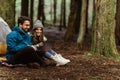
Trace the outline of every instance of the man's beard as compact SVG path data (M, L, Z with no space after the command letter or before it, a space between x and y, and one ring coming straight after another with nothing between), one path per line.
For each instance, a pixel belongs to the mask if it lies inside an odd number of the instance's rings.
M31 30L27 28L24 29L22 29L23 31L28 32Z

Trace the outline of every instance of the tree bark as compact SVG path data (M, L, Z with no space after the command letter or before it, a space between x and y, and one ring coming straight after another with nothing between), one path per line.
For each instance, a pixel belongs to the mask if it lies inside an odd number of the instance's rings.
M60 14L60 22L59 29L61 32L63 25L63 0L61 2L61 7L60 11L61 9Z
M33 12L34 4L34 0L31 0L30 12L31 24L33 27L33 18L34 10Z
M23 16L27 16L28 18L29 14L28 16L29 12L29 8L28 10L29 4L29 0L22 0L21 3L21 15Z
M63 27L66 28L66 0L63 0Z
M44 26L45 17L44 6L44 0L42 0L42 23Z
M120 0L117 0L117 2L116 6L117 4L116 9L116 26L115 30L116 42L117 45L120 45Z
M86 30L87 22L86 24L87 20L86 21L87 17L87 0L82 0L82 5L81 18L80 26L79 33L78 37L77 42L81 50L82 48L83 50L83 43Z
M54 18L53 23L55 27L56 21L56 12L57 6L57 2L58 1L54 0Z
M42 7L41 3L42 5L42 0L38 0L39 4L38 5L38 12L37 19L41 20L42 14Z
M80 12L81 14L82 1L83 0L76 0L76 16L74 26L75 26L74 33L77 34L79 33L80 23L81 17Z
M76 17L75 10L75 0L71 0L70 8L70 12L68 24L67 31L66 31L64 40L66 41L71 40L73 36L74 27L75 15Z
M93 38L94 40L92 44L93 46L92 45L92 49L91 53L99 55L107 56L111 56L116 57L117 54L118 56L118 54L115 43L115 34L114 36L115 32L115 0L95 0L95 17L94 21L95 19L93 30L94 28L93 32L94 34Z
M44 0L39 0L38 8L38 12L37 19L41 20L44 26L45 17L44 10Z

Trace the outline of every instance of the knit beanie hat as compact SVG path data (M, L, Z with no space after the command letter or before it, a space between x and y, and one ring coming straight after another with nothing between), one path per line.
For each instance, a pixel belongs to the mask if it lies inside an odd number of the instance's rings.
M38 20L34 23L33 28L33 30L37 28L43 28L43 25L41 21L39 20Z

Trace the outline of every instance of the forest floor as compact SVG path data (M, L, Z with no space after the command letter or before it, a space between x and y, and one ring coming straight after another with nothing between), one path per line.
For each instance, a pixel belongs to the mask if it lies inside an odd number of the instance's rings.
M53 48L56 52L61 54L66 58L70 59L71 61L70 63L64 66L60 66L58 67L54 66L40 67L36 69L34 68L30 68L26 66L22 67L9 68L7 67L1 66L0 69L0 80L120 80L120 61L117 61L111 58L100 56L89 56L84 54L87 53L90 51L90 39L91 38L87 37L84 48L83 50L79 50L78 48L75 40L71 40L70 42L64 42L63 39L64 35L64 31L62 32L51 29L50 29L46 31L45 30L45 35L46 34L48 38L48 42L51 43L51 44ZM120 48L118 47L117 47L119 51L120 51Z

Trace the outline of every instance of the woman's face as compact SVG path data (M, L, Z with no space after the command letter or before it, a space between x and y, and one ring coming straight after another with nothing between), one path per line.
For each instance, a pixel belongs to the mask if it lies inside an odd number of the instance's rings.
M41 36L42 34L42 28L37 28L35 31L37 36Z

